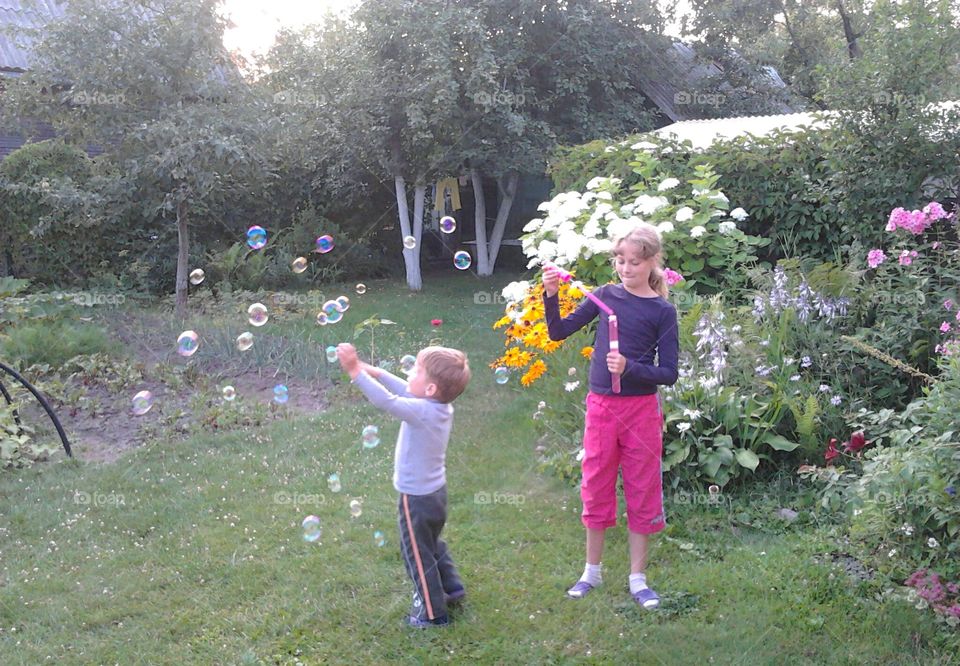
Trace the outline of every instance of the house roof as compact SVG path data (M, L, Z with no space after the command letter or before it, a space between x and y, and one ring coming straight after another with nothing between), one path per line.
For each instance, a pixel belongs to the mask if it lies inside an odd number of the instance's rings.
M778 129L798 131L803 128L822 129L829 125L829 114L821 112L817 113L802 112L789 114L758 116L745 116L719 119L691 120L674 123L651 132L662 138L675 138L681 141L688 140L693 144L694 149L706 149L716 141L749 135L764 136Z
M818 130L827 128L835 117L839 115L837 111L821 111L774 115L756 116L680 121L655 130L650 133L662 138L675 138L681 141L689 140L695 150L707 148L715 142L742 136L765 136L777 130L798 131L805 128ZM929 104L924 108L927 113L939 112L945 122L951 122L951 115L960 113L960 101L945 101ZM947 125L931 127L929 136L935 140L948 130Z
M16 26L26 28L41 28L52 19L61 18L64 14L64 3L53 0L34 0L26 2L15 0L0 0L0 27ZM0 75L17 76L29 68L30 60L30 53L16 44L12 35L7 29L0 29Z
M681 42L673 42L669 48L653 47L643 42L645 47L645 54L653 64L639 74L641 90L670 120L676 122L688 120L697 112L696 107L684 102L684 98L702 87L708 81L722 75L723 71L717 64L700 60L692 46ZM757 82L767 87L787 91L787 85L772 66L763 66L761 74L757 75ZM782 102L771 102L773 109L787 114L800 110Z

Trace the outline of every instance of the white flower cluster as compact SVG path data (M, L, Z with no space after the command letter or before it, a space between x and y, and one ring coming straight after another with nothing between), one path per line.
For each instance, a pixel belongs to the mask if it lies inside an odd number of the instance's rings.
M579 260L610 253L614 240L627 234L641 222L651 221L662 235L683 231L696 240L710 234L709 220L689 228L685 225L698 216L705 202L722 207L711 212L710 219L726 216L727 197L721 191L694 187L693 194L700 207L684 205L669 211L672 201L661 193L682 192L682 183L678 178L666 177L658 184L654 193L641 193L634 199L617 206L626 190L620 191L622 179L598 176L589 180L584 193L573 191L563 192L537 207L546 217L530 221L523 229L522 250L529 259L527 269L550 262L564 268L572 267ZM717 233L727 235L737 230L737 222L749 217L743 208L736 208L715 228ZM652 150L653 144L641 142L631 148L635 150ZM678 198L682 200L687 196L679 193Z

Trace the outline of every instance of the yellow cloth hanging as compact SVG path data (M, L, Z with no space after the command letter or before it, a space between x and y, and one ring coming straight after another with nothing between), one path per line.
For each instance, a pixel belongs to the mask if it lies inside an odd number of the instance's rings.
M442 214L445 212L445 192L449 190L451 197L451 206L453 211L460 210L461 206L459 186L458 179L454 177L439 179L436 184L435 209Z

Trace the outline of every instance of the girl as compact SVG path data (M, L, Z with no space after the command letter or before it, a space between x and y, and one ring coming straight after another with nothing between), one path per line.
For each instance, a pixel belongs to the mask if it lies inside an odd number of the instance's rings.
M665 528L662 497L661 463L662 445L662 418L656 386L676 383L679 346L676 308L666 299L668 293L661 260L662 245L658 230L650 224L642 223L614 243L613 262L621 283L604 285L593 292L618 316L620 351L610 351L608 326L601 324L597 328L590 368L585 422L581 493L583 505L582 521L586 529L586 565L582 576L566 594L580 599L601 583L601 562L606 528L616 525L618 471L621 467L627 508L631 571L629 585L632 598L648 610L659 606L659 596L647 585L645 571L649 535ZM563 340L602 313L593 301L586 299L566 318L560 317L558 300L559 274L553 266L545 266L543 273L545 315L551 340ZM613 394L611 379L614 372L621 377L621 393Z

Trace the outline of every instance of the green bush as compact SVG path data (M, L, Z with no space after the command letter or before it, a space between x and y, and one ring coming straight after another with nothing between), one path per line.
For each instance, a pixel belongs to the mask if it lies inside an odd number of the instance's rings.
M956 427L955 409L960 402L960 358L946 362L940 379L927 395L913 402L902 413L862 411L855 417L854 427L862 428L873 444L866 452L862 475L853 486L849 504L854 509L852 521L853 533L875 550L886 552L895 548L897 567L904 576L921 566L933 568L952 579L960 578L960 503L957 497L960 486L960 437Z
M765 137L748 136L715 143L707 150L695 152L690 144L648 135L634 136L610 147L604 140L557 150L548 170L555 183L555 192L584 189L586 182L595 174L623 179L623 186L631 186L639 179L631 167L628 147L642 141L653 147L665 170L684 182L694 177L696 167L709 164L720 177L715 186L751 215L741 226L744 232L773 241L761 258L772 262L779 258L803 256L828 262L855 251L855 242L873 246L881 240L883 228L876 225L895 206L914 207L921 204L924 196L935 199L949 196L960 152L960 133L939 131L939 139L933 141L934 128L944 121L927 116L902 116L864 130L846 122L829 129L792 131L778 130Z
M370 279L387 274L382 254L373 252L365 239L353 237L332 221L323 217L310 205L297 214L292 224L275 230L268 229L268 245L258 250L252 250L243 242L234 243L224 250L213 253L205 268L209 279L215 283L221 283L224 290L295 289L351 279ZM325 233L334 237L335 247L328 254L314 253L316 238ZM304 257L308 260L307 270L299 274L292 272L291 264L296 257Z
M79 324L62 321L31 323L10 329L0 340L0 351L6 360L23 368L40 364L58 368L75 356L114 352L115 342L99 327L87 324Z

